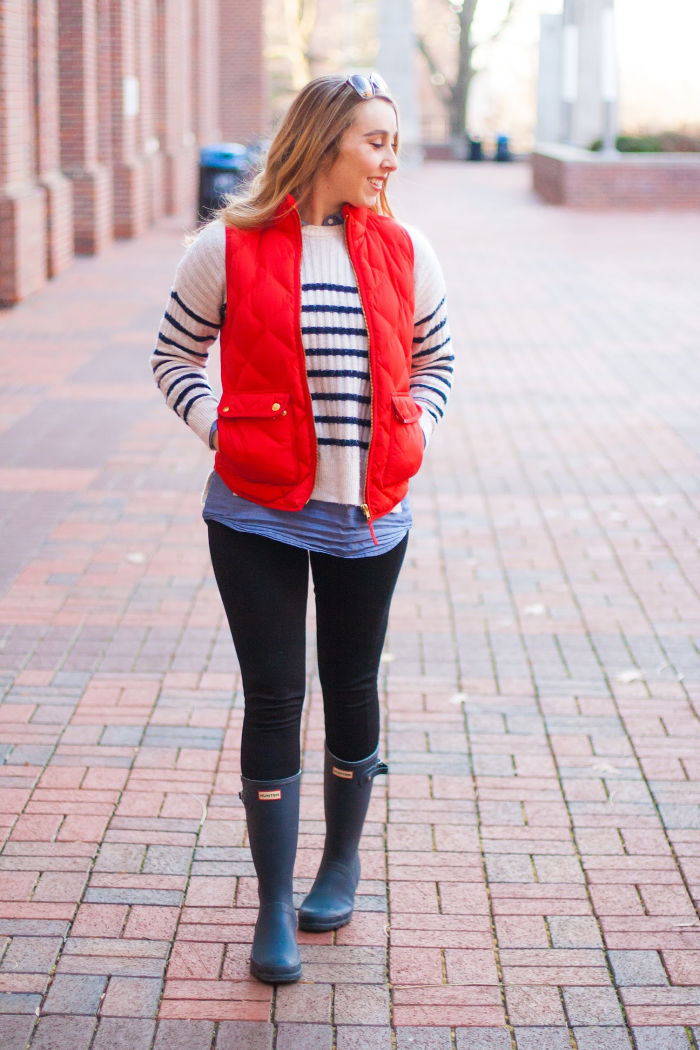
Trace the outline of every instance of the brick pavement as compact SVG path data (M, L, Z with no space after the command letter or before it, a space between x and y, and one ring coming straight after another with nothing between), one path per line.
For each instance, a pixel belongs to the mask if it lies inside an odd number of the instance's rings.
M11 1050L427 1050L700 1050L700 755L698 629L699 216L665 214L573 214L536 203L520 166L443 165L407 172L397 194L404 213L429 232L447 268L459 377L451 412L412 491L416 526L393 612L382 677L388 785L377 783L364 840L364 868L356 918L337 934L301 935L305 982L275 990L248 979L247 956L255 910L255 886L238 798L237 746L242 710L233 652L208 565L198 500L209 454L164 407L150 381L146 362L182 239L174 222L77 265L23 305L0 315L4 380L0 395L0 763L0 1046ZM310 882L322 839L320 699L313 673L306 719L302 827L296 884L300 897Z

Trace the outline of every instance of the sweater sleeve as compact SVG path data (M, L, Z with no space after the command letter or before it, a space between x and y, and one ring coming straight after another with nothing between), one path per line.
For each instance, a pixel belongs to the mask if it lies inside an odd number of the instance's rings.
M211 389L206 370L209 349L219 334L225 310L225 229L221 223L213 222L204 228L188 248L177 269L167 305L161 323L156 347L150 359L155 381L170 408L209 446L210 433L217 416L218 400Z
M410 386L412 396L423 408L421 423L427 444L434 429L443 416L451 390L454 362L447 312L444 276L434 251L422 233L413 227L407 226L414 248L415 309L413 347Z

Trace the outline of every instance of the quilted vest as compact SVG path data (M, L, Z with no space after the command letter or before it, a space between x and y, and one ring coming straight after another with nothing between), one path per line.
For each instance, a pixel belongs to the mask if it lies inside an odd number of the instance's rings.
M220 336L223 392L218 411L219 448L214 467L230 489L250 501L282 510L299 510L310 499L315 481L317 454L314 420L301 335L301 225L294 198L288 197L271 224L251 230L226 229L227 312ZM371 393L371 431L363 505L368 522L389 512L406 494L409 478L421 467L424 443L419 421L421 409L409 393L414 311L413 245L407 232L396 222L366 209L344 205L346 246L356 275L369 338Z

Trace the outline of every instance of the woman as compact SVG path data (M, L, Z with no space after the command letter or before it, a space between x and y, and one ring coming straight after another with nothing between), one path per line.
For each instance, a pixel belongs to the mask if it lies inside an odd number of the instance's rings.
M265 168L245 195L235 198L197 237L180 263L152 362L155 378L169 405L217 453L204 502L213 566L241 668L245 705L241 750L242 793L260 901L250 961L252 975L271 983L296 981L301 975L292 887L299 815L300 723L305 687L305 619L309 564L315 588L318 665L324 705L326 740L324 784L326 839L318 875L298 914L301 930L326 931L350 922L360 870L358 848L374 776L387 770L378 759L379 719L377 676L392 594L405 552L411 517L406 492L434 426L442 416L450 387L452 364L442 273L423 236L393 220L386 196L387 177L397 168L397 109L380 77L322 76L309 83L294 101L271 146ZM220 333L223 395L217 404L204 372L208 347Z

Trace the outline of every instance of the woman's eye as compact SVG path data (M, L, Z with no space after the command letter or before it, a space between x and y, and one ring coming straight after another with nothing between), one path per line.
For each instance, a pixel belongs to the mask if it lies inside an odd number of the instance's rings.
M372 142L371 144L375 149L379 149L382 148L383 144L382 142Z

